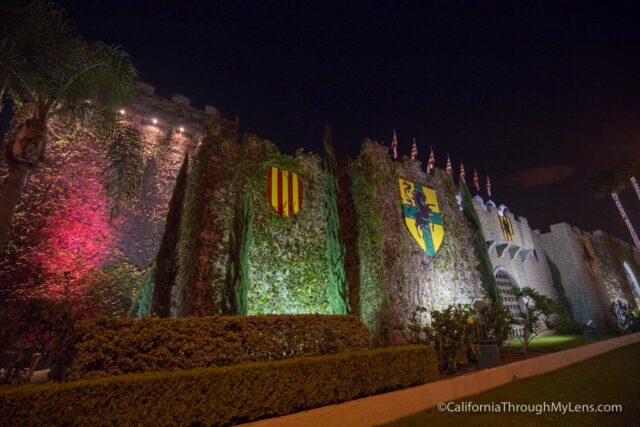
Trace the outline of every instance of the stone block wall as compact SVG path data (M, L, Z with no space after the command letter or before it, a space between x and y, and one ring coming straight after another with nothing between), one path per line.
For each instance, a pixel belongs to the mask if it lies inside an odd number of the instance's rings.
M123 108L124 114L142 134L145 147L145 170L139 194L132 205L123 211L117 226L117 239L116 246L130 262L140 268L146 268L152 263L156 255L163 230L169 202L174 187L177 174L185 154L192 153L200 142L204 126L213 118L222 120L214 107L208 106L203 111L190 105L190 100L183 95L175 94L169 99L157 95L153 86L140 82L137 86L136 97L131 105Z
M511 276L518 287L530 287L547 296L558 298L554 289L550 271L544 255L538 235L532 231L525 217L516 217L510 212L502 213L511 219L514 233L512 241L508 241L501 227L499 209L490 204L486 204L476 196L474 203L489 248L489 252L495 272L502 270L506 272Z
M606 298L610 302L621 301L632 307L640 307L640 288L638 280L640 276L640 251L631 245L603 231L598 230L591 233L590 239L594 249L598 266L599 278L604 285Z
M549 233L540 233L540 241L546 253L557 266L561 274L566 294L572 306L574 321L584 324L591 320L595 321L601 331L611 330L615 328L615 321L608 311L609 301L597 267L597 262L589 234L564 223L551 225ZM593 257L594 261L589 261L588 257Z

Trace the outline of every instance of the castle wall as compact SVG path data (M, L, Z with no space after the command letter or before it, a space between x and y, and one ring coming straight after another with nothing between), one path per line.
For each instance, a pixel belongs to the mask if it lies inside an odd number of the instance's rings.
M637 284L640 277L640 252L633 246L607 233L598 230L591 233L590 238L598 265L598 277L606 290L605 295L608 302L621 301L632 307L640 307L640 288Z
M319 156L300 151L293 156L281 154L275 144L250 134L239 142L236 133L223 128L223 132L208 132L193 160L189 175L181 228L179 248L179 272L173 295L173 313L177 315L213 315L238 313L239 307L234 304L239 293L246 292L246 314L332 313L329 292L329 282L325 251L327 211L324 202L323 171ZM296 173L303 183L302 202L298 213L292 216L281 216L274 211L267 196L267 172L272 166ZM239 246L238 222L250 217L252 236L247 251L245 288L239 289L231 276L240 262L236 251ZM245 202L251 204L249 216L242 210Z
M31 296L39 295L54 299L69 297L80 304L93 289L104 288L107 281L120 284L123 280L117 276L117 268L138 272L147 271L155 259L177 173L184 156L198 144L204 124L218 114L213 107L202 110L193 107L187 98L176 94L170 99L156 95L153 87L139 82L132 105L122 106L120 113L125 121L140 132L143 149L144 171L140 188L131 204L121 207L117 217L112 218L101 181L107 164L104 150L89 134L52 120L45 159L32 172L13 222L9 245L0 260L0 275L7 287L14 289L28 289ZM6 174L6 163L0 164L0 178ZM134 273L126 282L139 283ZM92 303L92 309L101 310ZM16 295L26 294L20 290Z
M190 99L176 93L169 99L156 95L153 86L138 82L136 96L132 104L124 109L125 115L141 133L144 144L145 168L142 182L138 195L131 206L124 208L116 232L117 239L116 246L124 255L128 261L140 268L145 268L151 265L155 257L163 231L169 202L175 183L175 178L186 153L192 153L200 141L205 124L213 118L221 120L215 107L207 106L203 111L190 105Z
M452 304L469 304L474 300L483 296L473 245L473 234L456 201L457 190L448 174L439 169L433 174L426 174L420 162L404 158L400 161L391 161L385 146L365 140L359 157L349 166L349 172L356 222L350 225L358 230L357 244L346 250L357 250L359 313L364 322L370 327L376 341L387 343L399 343L406 340L409 325L416 309L421 306L427 310L423 313L418 313L418 321L428 321L430 311L443 309ZM414 239L405 225L398 183L399 178L419 183L435 189L444 228L444 241L435 256L428 256ZM351 271L353 266L347 265L347 270Z
M507 272L514 280L516 285L521 288L527 287L532 288L544 295L557 298L549 268L540 245L539 236L532 231L525 217L516 217L510 212L505 211L504 215L510 219L513 226L513 236L510 242L501 226L499 209L490 204L486 205L476 197L474 203L489 248L489 252L495 273L502 270Z
M584 324L591 320L596 322L600 330L605 331L614 329L616 323L608 311L610 303L595 253L590 234L573 227L566 223L559 223L551 226L549 232L540 234L540 240L546 253L557 266L562 276L562 282L567 296L571 304L575 321Z

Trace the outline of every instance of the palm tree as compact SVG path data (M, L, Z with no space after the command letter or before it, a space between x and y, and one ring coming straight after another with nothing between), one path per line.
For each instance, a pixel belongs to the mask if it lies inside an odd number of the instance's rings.
M629 180L634 176L637 169L634 163L627 162L612 170L601 172L593 178L593 185L592 192L596 198L601 198L610 195L616 206L631 235L633 241L636 247L640 249L640 241L625 211L618 195L619 192L625 189L629 186Z
M137 73L127 53L120 47L88 42L76 35L74 26L66 17L63 9L51 2L32 1L27 3L16 2L0 8L0 95L6 93L14 104L14 115L4 139L4 151L8 174L0 189L0 249L5 245L15 210L31 172L45 156L48 135L56 129L78 128L85 136L94 139L105 152L109 164L104 172L103 181L112 215L116 215L121 206L134 197L142 176L143 161L140 137L114 109L129 102L134 96Z

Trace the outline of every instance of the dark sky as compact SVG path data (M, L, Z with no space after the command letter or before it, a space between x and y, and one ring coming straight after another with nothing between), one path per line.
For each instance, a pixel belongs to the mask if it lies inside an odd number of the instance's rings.
M495 202L507 204L515 214L527 217L532 226L546 229L550 223L566 221L585 229L603 229L629 241L628 234L611 201L594 201L589 197L590 176L620 160L640 156L640 5L636 2L533 1L501 2L422 2L418 8L404 8L397 2L316 2L312 2L168 1L61 1L84 37L123 45L131 54L143 80L155 85L157 93L168 96L174 92L189 96L195 106L216 105L225 116L240 116L242 130L269 138L289 153L298 146L320 153L323 124L331 123L338 153L356 155L363 137L390 142L392 130L397 129L401 152L408 153L413 136L417 139L421 160L432 145L439 166L443 166L448 151L457 166L462 159L468 171L476 166L482 175L491 174ZM629 189L622 198L635 223L640 227L640 203ZM539 170L517 175L533 167Z

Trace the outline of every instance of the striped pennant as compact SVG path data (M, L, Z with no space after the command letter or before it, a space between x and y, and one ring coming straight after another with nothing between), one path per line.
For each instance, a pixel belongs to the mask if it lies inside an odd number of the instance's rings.
M296 173L271 166L267 172L267 196L274 211L280 215L285 217L292 216L298 213L302 205L303 195L303 183Z

